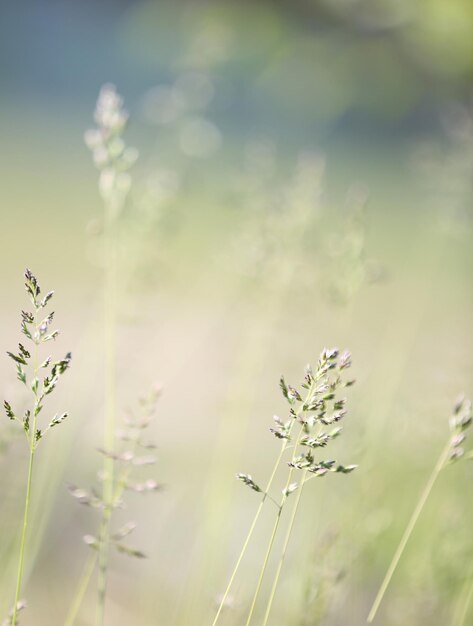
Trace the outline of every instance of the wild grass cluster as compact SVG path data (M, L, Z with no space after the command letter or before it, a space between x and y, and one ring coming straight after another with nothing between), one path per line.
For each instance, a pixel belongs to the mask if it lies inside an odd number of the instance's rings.
M366 190L352 188L344 221L332 228L331 242L305 254L306 234L323 223L325 163L318 153L301 153L290 181L278 181L271 154L261 144L252 151L243 172L251 214L232 251L226 248L216 260L225 264L234 252L248 260L237 267L253 297L238 345L234 375L224 391L220 409L226 418L215 426L216 447L205 461L212 468L209 483L199 496L202 518L196 522L200 533L186 558L187 572L173 613L172 624L225 624L258 625L283 624L277 614L291 592L300 598L298 617L290 622L302 626L342 623L346 616L335 599L337 585L356 568L356 557L348 553L337 519L325 529L334 498L339 498L350 524L356 503L363 497L358 476L374 471L358 434L363 432L362 402L348 405L354 383L351 351L324 347L313 367L307 364L300 385L290 384L283 375L279 382L285 414L274 415L265 445L252 445L251 432L262 429L265 417L252 414L253 400L265 384L261 376L268 353L272 353L284 307L305 308L307 294L315 290L318 299L330 302L335 307L350 307L363 285L382 275L381 264L367 256ZM183 477L198 474L204 454L200 440L189 441L184 422L179 436L178 452L167 453L154 443L153 423L161 396L161 385L156 385L131 408L121 407L119 367L134 375L141 362L130 347L125 359L120 344L122 315L137 266L127 253L144 245L142 229L130 229L131 216L141 219L148 195L136 193L131 171L139 152L127 146L124 138L129 116L114 85L105 85L100 92L94 116L96 126L84 135L99 173L98 187L103 209L94 232L94 257L101 274L101 344L94 346L104 363L100 403L88 406L101 433L94 445L97 463L95 484L82 488L73 475L67 477L68 492L88 513L82 539L88 550L71 571L82 571L74 583L65 614L56 616L54 625L113 624L110 594L128 593L131 584L139 594L141 576L133 566L133 575L119 586L112 572L128 569L119 555L134 557L156 586L161 583L146 545L142 545L133 505L143 514L133 495L158 495L146 503L146 518L154 523L160 517L159 500L176 487L160 475L172 475L177 467ZM15 457L15 472L22 495L23 514L16 522L19 531L15 547L16 573L1 591L0 600L9 606L3 626L36 624L35 602L28 597L35 574L34 561L37 550L29 549L36 528L30 505L36 498L36 459L46 438L51 442L44 452L53 457L61 442L61 431L82 418L74 413L73 396L89 394L74 379L74 369L62 380L73 360L70 351L62 358L53 355L57 335L54 312L48 311L55 292L43 292L36 274L26 268L24 282L29 304L20 314L21 342L6 355L13 362L17 391L4 400L4 413L24 438L25 449ZM381 550L362 605L362 623L383 623L382 608L403 591L395 588L395 573L409 557L408 546L441 477L453 467L473 458L469 437L473 421L471 401L462 395L454 404L444 444L429 476L415 471L409 479L422 490L407 515L404 507L392 511L394 531L392 560ZM473 570L464 571L450 611L452 626L466 626L472 614ZM159 414L163 420L184 420L183 415L197 413L199 398L184 375L179 396L172 399L177 415ZM230 467L249 493L235 495L232 476L221 469ZM17 442L4 428L0 442L6 451ZM167 372L139 371L139 380L165 377ZM318 347L308 343L298 362L312 358ZM59 385L66 389L58 408L53 393ZM249 517L245 496L258 498ZM371 522L379 536L383 531L383 517ZM319 347L325 344L324 327L317 328ZM279 370L286 367L285 360L274 350ZM425 457L422 440L415 442L419 456ZM56 583L50 597L65 595ZM166 535L154 538L158 545L166 545ZM383 448L383 437L369 444ZM164 623L156 613L149 623ZM325 534L312 535L314 528L324 528ZM341 314L345 329L351 322ZM246 503L235 512L235 502ZM243 454L246 471L240 471ZM370 550L377 554L376 539Z

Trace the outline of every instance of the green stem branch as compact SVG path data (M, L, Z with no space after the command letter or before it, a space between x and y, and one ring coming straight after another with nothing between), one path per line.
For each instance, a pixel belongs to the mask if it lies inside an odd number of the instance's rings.
M20 597L22 580L24 565L24 561L29 515L33 469L35 446L33 441L30 448L28 472L26 493L21 543L16 586L12 618L12 626L16 626L17 622L18 605Z
M98 556L96 552L93 552L87 561L76 591L71 607L65 621L64 626L73 626L84 598L97 563ZM115 502L120 498L124 490L131 470L128 468L122 472L121 476L118 478L114 495L112 500ZM136 441L132 449L132 454L134 455L136 448Z
M451 447L451 440L449 438L445 447L442 451L428 479L401 539L398 545L388 569L369 613L367 620L368 623L372 623L374 619L388 587L402 555L428 498L441 470L445 466Z
M35 398L33 414L33 421L29 439L29 459L23 522L16 586L14 604L12 614L12 626L16 626L23 574L29 516L33 475L33 470L36 447L36 431L38 408L38 386L33 387L33 393ZM35 309L35 325L33 371L33 379L36 380L38 369L38 351L39 335L37 317L37 306Z
M79 584L70 609L63 626L73 626L78 614L81 605L88 587L97 562L97 555L95 552L90 554L81 577Z
M260 573L250 609L249 615L246 624L248 626L251 622L261 588L263 579L265 574L279 525L283 508L288 496L287 491L288 488L291 483L294 469L292 466L289 471L285 487L283 491L283 495L280 503L272 533L268 545L263 564ZM300 440L304 430L304 425L302 425L297 436L293 458L295 458Z
M114 221L114 209L111 204L106 207L105 260L106 264L105 279L104 313L105 335L105 414L104 443L105 451L111 454L114 448L115 422L116 373L115 369L116 351L116 257L116 253ZM113 503L114 481L114 460L105 453L104 463L103 502L104 506L99 534L98 576L96 626L103 626L105 617L105 610L107 587L110 534L110 523Z
M284 562L288 547L294 524L301 499L304 484L307 473L307 470L304 470L298 491L285 537L280 558L278 564L267 605L262 626L266 626L268 621L279 580L282 568Z
M271 488L277 471L287 446L287 440L285 440L282 446L265 489L265 492L261 500L244 542L243 546L241 550L234 568L231 574L228 584L222 597L215 617L212 626L216 625L222 611L231 588L247 549L263 508L266 499Z
M235 566L233 570L226 588L221 600L215 617L212 626L216 626L237 573L247 549L252 536L261 513L266 499L271 488L278 468L285 452L290 447L295 447L294 456L295 456L302 429L297 437L297 443L293 446L289 444L289 439L285 439L277 459L274 466L263 496L255 515L238 558ZM293 425L299 416L303 411L302 407L307 403L312 394L317 381L315 379L311 385L306 398L301 405L301 409L297 412L296 417L291 425L289 436L292 430ZM289 485L292 474L292 467L291 469L286 487ZM282 506L278 505L279 507L277 520L280 516L282 511Z
M246 622L246 626L249 626L252 620L252 619L263 580L267 567L272 550L279 525L281 517L282 511L282 504L278 511L268 545L265 556L264 561L260 573L250 609L250 611Z
M473 594L473 563L472 563L465 582L462 589L459 600L455 609L452 621L452 626L463 626L465 625L469 607Z

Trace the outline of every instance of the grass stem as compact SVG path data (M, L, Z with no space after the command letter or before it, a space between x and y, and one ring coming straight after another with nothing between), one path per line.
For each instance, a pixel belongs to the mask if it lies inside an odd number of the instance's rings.
M98 557L98 553L95 551L90 554L81 577L70 609L65 621L64 626L73 626L84 598L91 579L97 564ZM113 499L115 503L122 495L127 483L127 480L131 471L129 466L117 479ZM137 443L135 442L132 448L132 454L135 454ZM99 529L99 537L101 531Z
M273 528L268 545L264 560L253 597L249 615L245 626L249 626L253 616L259 594L261 589L262 583L267 567L272 550L279 525L283 508L288 496L287 490L292 481L292 478L294 469L292 466L288 472L288 476L283 494L278 510ZM301 437L304 431L304 428L302 424L297 437L293 458L294 460ZM308 397L309 397L311 392L309 392Z
M12 626L16 626L23 574L29 516L33 475L34 460L37 442L36 439L38 407L38 392L37 387L32 389L35 400L34 404L32 428L28 437L29 447L29 456L27 480L23 521L18 568L14 602L11 622ZM34 321L35 326L34 345L33 368L33 378L36 380L38 369L38 345L39 339L37 309L35 306Z
M267 625L270 613L274 599L280 576L282 568L284 562L288 547L294 524L301 499L303 489L307 473L307 470L304 470L296 498L294 504L284 541L279 561L277 567L272 586L266 609L263 622L263 626Z
M264 491L264 494L255 515L234 568L232 572L231 576L221 600L215 617L212 626L216 625L222 611L231 588L249 544L264 505L266 499L271 488L278 468L285 452L289 446L289 439L285 439L275 463L269 480ZM311 386L307 395L306 402L312 393L315 384L315 380ZM292 474L292 467L286 484L289 485ZM277 524L279 524L278 519L281 513L281 506L278 512ZM294 457L297 449L297 443L294 447ZM298 442L302 433L302 428L297 439ZM296 416L297 419L301 411L299 411Z
M24 564L24 560L28 525L31 494L31 490L33 474L33 467L35 451L35 444L33 440L31 442L29 459L27 483L22 533L19 560L14 603L12 618L12 626L16 626L17 622L17 615L20 596Z
M284 453L287 447L287 440L285 440L282 446L265 489L265 492L261 500L250 527L239 555L236 563L230 577L229 581L222 597L215 617L212 626L216 625L222 611L231 588L247 549L263 508L266 499L271 488L278 468L282 459Z
M74 626L74 624L81 606L94 571L96 566L97 558L97 553L94 552L90 554L85 566L75 595L72 604L63 626Z
M106 371L105 394L104 448L109 454L104 454L104 465L103 498L104 506L99 534L98 576L96 626L104 626L105 612L107 588L110 533L110 525L113 503L114 481L114 461L111 455L115 446L116 374L116 266L115 258L116 252L115 235L113 225L112 207L107 207L106 260L104 306L105 342L105 367Z
M282 511L282 505L278 511L268 545L263 564L261 569L256 588L254 593L250 610L246 623L246 626L249 626L252 620L258 597L261 589L262 583L267 567L272 550L279 525L281 517Z
M367 622L372 623L374 619L402 555L428 498L441 470L442 470L448 457L451 447L451 438L449 437L446 446L442 451L435 465L419 498L415 508L398 545L388 569L381 585L368 615Z
M469 607L473 594L473 563L472 563L464 585L452 619L452 626L465 626Z

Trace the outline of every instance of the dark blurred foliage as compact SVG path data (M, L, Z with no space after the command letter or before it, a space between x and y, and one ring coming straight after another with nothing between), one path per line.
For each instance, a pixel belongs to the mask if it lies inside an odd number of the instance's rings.
M242 124L251 124L271 131L289 126L302 137L308 129L324 132L339 128L356 128L381 134L431 126L444 100L469 98L473 66L473 5L467 0L402 0L325 0L189 2L109 0L76 2L27 0L3 5L0 26L0 71L2 78L1 100L5 103L28 103L73 101L80 110L90 107L99 85L107 80L116 82L125 93L139 95L151 85L170 79L181 66L205 66L219 72L225 89L217 105L222 115Z

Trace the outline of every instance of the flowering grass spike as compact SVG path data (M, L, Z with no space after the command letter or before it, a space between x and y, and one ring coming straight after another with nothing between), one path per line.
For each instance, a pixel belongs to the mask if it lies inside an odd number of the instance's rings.
M340 396L340 391L354 384L353 380L344 378L345 371L351 366L351 357L349 352L340 353L338 348L322 350L315 372L308 365L300 390L287 383L283 376L280 380L280 388L289 405L289 414L286 421L275 415L270 431L281 443L281 449L265 489L248 474L239 473L236 477L253 491L262 493L262 498L225 591L222 596L213 624L215 626L220 616L266 499L270 499L276 506L276 518L249 611L247 626L252 622L257 602L284 508L289 498L296 492L294 504L283 546L282 552L278 563L265 613L263 624L267 624L303 489L306 483L314 477L322 477L330 473L349 474L358 466L337 464L334 460L321 458L321 452L335 439L340 436L342 429L339 423L347 416L346 399ZM286 484L279 490L279 495L271 493L275 477L288 449L292 449L292 454L286 461L288 468Z
M7 353L14 363L18 380L24 385L31 395L30 406L21 413L15 410L9 401L4 400L4 407L7 417L20 425L25 435L29 452L29 458L23 523L14 602L10 615L5 623L14 626L18 623L18 614L25 606L25 602L20 600L29 516L35 453L41 441L50 430L64 421L68 417L65 412L44 418L44 407L48 397L54 392L62 376L69 368L71 361L71 353L67 353L64 358L54 362L52 356L40 356L40 349L58 336L59 332L52 329L54 312L46 313L46 308L53 297L54 291L47 292L43 297L38 280L30 270L25 269L25 287L31 303L31 311L21 311L21 331L26 339L26 347L20 342L16 351Z

